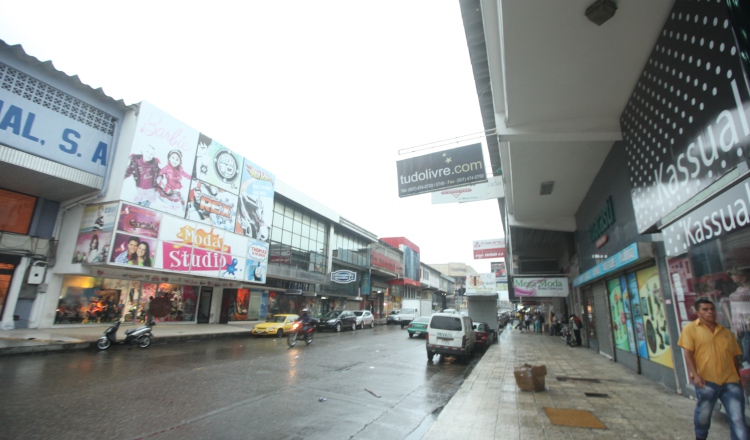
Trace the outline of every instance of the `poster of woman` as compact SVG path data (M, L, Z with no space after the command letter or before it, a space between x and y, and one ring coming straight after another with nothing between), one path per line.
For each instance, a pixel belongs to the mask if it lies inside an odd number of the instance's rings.
M102 263L107 261L110 249L110 243L113 233L115 220L117 212L117 202L112 203L85 206L72 260L73 263L85 263L89 264Z
M179 216L184 217L186 205L186 193L189 186L199 133L185 124L163 112L147 102L141 102L139 111L137 125L121 193L122 199L138 205Z
M156 256L156 240L149 238L117 233L114 242L114 251L111 256L110 262L112 263L138 267L153 267Z

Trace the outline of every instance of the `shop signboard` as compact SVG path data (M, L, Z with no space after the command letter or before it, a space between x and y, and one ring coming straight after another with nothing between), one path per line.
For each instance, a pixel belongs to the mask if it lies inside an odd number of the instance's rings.
M475 296L479 295L490 296L496 295L496 288L495 273L481 273L479 274L471 274L466 276L466 289L465 296Z
M473 251L474 259L488 259L505 258L505 238L499 238L497 239L489 239L473 241Z
M358 281L357 280L357 273L349 270L339 270L331 272L330 276L330 280L336 283L341 284L346 284Z
M721 238L735 231L750 227L750 178L746 178L723 193L700 207L685 215L681 219L662 230L667 256L677 256L685 253L692 248L705 242Z
M638 231L642 233L655 230L662 219L750 157L750 93L727 7L722 3L677 1L670 14L620 119L620 123L627 154L633 204ZM708 228L714 228L709 219ZM690 21L684 17L696 17Z
M397 162L397 172L399 197L405 197L473 184L487 181L481 144L470 145L402 160Z
M573 284L574 287L581 285L628 265L636 261L640 258L638 243L633 243L601 263L596 265L579 276L574 279Z
M113 139L118 121L116 117L88 104L37 79L3 64L6 73L4 87L0 87L0 143L39 157L100 176L105 176L107 172ZM27 78L21 87L13 86L11 82L14 77Z
M432 204L459 203L470 202L500 198L504 198L504 187L501 175L488 178L487 182L472 185L432 192Z
M516 297L567 297L569 293L568 279L565 277L513 277L513 288Z
M106 263L109 256L115 220L117 217L117 212L118 202L91 205L85 206L80 226L72 261L74 263Z
M399 261L393 258L391 258L373 249L371 252L371 265L375 267L384 269L390 272L396 273L398 275L403 276L404 274L403 264Z

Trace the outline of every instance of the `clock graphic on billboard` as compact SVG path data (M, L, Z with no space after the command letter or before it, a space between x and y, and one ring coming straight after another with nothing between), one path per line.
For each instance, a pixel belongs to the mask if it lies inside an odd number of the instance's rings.
M224 149L218 152L214 158L214 170L217 176L225 183L230 183L236 180L240 173L240 167L236 159L229 150Z

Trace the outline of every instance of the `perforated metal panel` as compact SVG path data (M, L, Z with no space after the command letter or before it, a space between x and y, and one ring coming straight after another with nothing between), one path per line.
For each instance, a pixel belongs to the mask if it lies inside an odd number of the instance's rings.
M75 121L82 123L110 136L114 135L117 118L45 83L7 65L0 62L0 88L8 91L23 98L52 110Z

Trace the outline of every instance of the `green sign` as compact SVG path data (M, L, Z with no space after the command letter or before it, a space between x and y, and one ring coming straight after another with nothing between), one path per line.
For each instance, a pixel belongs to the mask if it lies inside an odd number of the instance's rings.
M589 227L588 232L590 242L595 242L610 226L614 224L615 220L612 198L610 196L606 202L605 206L593 222Z

